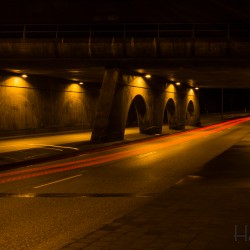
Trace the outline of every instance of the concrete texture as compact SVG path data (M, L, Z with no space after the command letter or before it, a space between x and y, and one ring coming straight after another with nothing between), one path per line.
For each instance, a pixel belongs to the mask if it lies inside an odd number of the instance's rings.
M119 58L123 57L134 58L138 57L147 58L153 58L157 57L164 58L201 58L205 57L214 58L223 58L228 57L239 58L248 58L250 53L250 43L246 40L243 41L236 38L231 39L223 38L155 38L157 37L147 38L129 37L125 39L118 38L114 36L113 38L94 38L96 37L77 39L73 39L61 38L56 40L54 39L22 39L10 40L6 39L0 42L0 56L4 58L74 58L87 58L91 57L102 58Z
M70 130L75 128L80 129L92 127L96 106L96 100L99 94L98 89L94 87L90 90L75 83L71 83L56 79L30 76L26 79L16 76L10 77L1 77L0 82L0 136L16 134L19 134L43 132L62 130Z
M112 107L116 88L119 76L119 69L107 69L104 74L101 91L98 101L97 111L95 116L95 120L92 133L91 140L93 142L104 142L108 140L113 136L109 134L110 127L109 122L110 118L110 114ZM115 137L115 140L120 139Z

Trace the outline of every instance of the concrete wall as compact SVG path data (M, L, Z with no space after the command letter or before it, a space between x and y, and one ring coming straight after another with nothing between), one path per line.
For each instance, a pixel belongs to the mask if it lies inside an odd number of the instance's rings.
M250 56L250 41L242 41L238 39L220 39L216 38L212 39L206 38L203 39L199 38L183 38L179 39L167 38L132 38L123 39L119 38L109 38L73 39L53 39L49 40L39 39L11 39L1 40L0 45L0 56L3 58L58 58L73 58L94 57L98 58L103 57L113 58L129 57L127 58L140 57L157 57L166 58L170 57L177 58L186 58L193 57L197 58L204 57L214 58L219 57L236 57L245 58Z
M96 117L97 104L100 97L100 90L97 85L93 84L81 85L57 79L31 76L25 79L15 76L1 76L0 81L0 136L55 131L66 131L68 130L92 128ZM152 134L161 133L164 117L165 109L166 111L169 127L173 129L182 129L187 125L199 125L199 113L198 92L194 90L172 84L167 84L160 79L154 77L150 79L142 77L125 74L120 74L118 80L111 102L111 109L108 115L107 130L107 139L112 140L123 139L128 117L128 112L133 102L137 113L139 128L141 133Z
M173 84L167 84L162 80L153 78L151 79L147 79L143 77L127 75L122 75L121 73L112 102L112 106L109 118L108 126L106 132L104 132L103 139L105 136L105 141L119 140L123 139L128 117L128 115L131 105L135 105L140 133L157 134L162 132L162 128L165 110L166 110L168 123L171 129L184 129L186 125L199 125L199 105L196 91L180 86L176 86ZM194 104L190 112L190 103ZM189 109L187 110L188 105L189 105Z
M100 91L94 87L90 89L80 85L63 81L62 80L30 76L26 79L14 76L6 76L4 77L0 77L0 136L16 134L20 134L41 132L56 131L87 128L91 128L93 123L96 106L96 101Z

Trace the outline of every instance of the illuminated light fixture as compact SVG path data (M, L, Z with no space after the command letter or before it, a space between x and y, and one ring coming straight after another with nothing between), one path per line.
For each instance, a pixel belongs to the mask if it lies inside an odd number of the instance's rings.
M176 85L179 86L182 84L180 82L176 82Z
M196 87L195 86L195 90L198 90L200 88Z
M22 74L21 77L23 78L27 78L29 76L26 74Z
M147 78L151 78L151 75L150 74L146 74L145 77Z
M83 82L79 82L80 85L83 85Z

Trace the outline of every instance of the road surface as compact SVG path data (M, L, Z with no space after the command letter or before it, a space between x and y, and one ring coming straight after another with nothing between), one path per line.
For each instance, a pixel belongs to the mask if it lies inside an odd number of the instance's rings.
M159 194L167 190L181 179L202 169L205 164L232 146L249 133L250 123L250 118L244 118L220 124L179 133L164 137L153 138L148 141L110 149L53 162L0 172L0 196L1 202L0 211L1 215L0 230L0 249L58 249L75 239L95 230L101 226L112 221L145 204L155 198Z

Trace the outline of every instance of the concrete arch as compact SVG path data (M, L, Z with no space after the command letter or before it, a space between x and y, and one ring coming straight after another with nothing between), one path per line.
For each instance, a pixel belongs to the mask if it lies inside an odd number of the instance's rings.
M186 111L186 125L192 125L194 124L195 114L195 109L194 104L192 100L191 99L188 103Z
M169 126L169 128L174 129L176 124L176 106L175 101L171 98L169 98L167 102L164 110L164 114L163 123L167 121L167 122Z
M141 132L143 132L145 128L145 118L147 111L146 103L145 100L142 95L138 94L132 99L131 104L130 104L127 116L127 120L126 122L127 126L139 126L140 133Z

